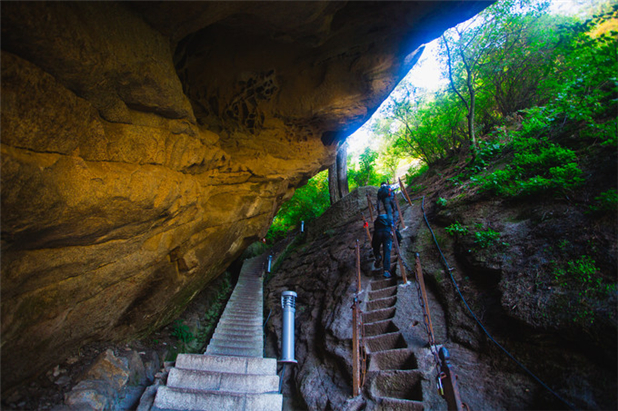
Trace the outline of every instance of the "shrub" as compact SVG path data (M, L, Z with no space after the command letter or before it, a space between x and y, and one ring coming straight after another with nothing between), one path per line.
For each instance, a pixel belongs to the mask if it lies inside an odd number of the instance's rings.
M469 231L467 227L462 225L457 221L449 226L445 228L445 229L449 235L453 236L458 235L467 235Z
M596 205L590 206L590 211L599 212L616 212L618 208L618 191L614 188L611 189L600 194L599 196L595 197Z
M474 233L474 242L481 248L487 248L495 244L495 243L500 237L500 233L495 231L491 229L484 231L479 231Z

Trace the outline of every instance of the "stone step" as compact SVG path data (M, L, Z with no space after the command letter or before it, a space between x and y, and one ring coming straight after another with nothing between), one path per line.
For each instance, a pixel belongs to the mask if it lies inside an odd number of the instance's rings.
M226 308L225 311L231 313L237 314L241 314L245 313L260 316L264 315L263 314L263 310L261 310L256 307L246 307L232 306Z
M369 362L368 371L399 370L413 370L418 368L418 363L413 350L405 348L403 349L397 349L377 352L369 354Z
M229 347L233 347L239 350L243 350L247 349L251 350L258 347L260 348L263 344L263 339L245 339L241 340L219 339L215 339L213 338L209 344L209 347L218 348Z
M401 411L421 411L426 410L422 401L405 400L392 398L382 397L375 397L377 405L371 410L378 411L390 411L394 410Z
M279 394L265 393L267 394L250 394L228 393L221 391L200 391L170 388L162 385L158 390L154 403L153 411L157 409L164 410L215 410L219 411L228 410L242 410L281 411L283 396Z
M406 410L411 409L416 409L414 403L418 403L423 400L422 385L423 376L421 372L416 370L403 371L404 370L369 372L367 376L367 382L370 390L375 397L388 398L392 400L398 400L390 403L395 405L399 401L407 401L402 403L402 408L395 407L389 409L402 409ZM405 407L410 406L414 408Z
M226 330L223 329L214 331L212 339L216 336L222 337L237 338L251 338L258 337L263 338L263 333L261 329L253 331L254 330Z
M236 302L238 303L227 304L226 307L226 311L227 309L234 310L246 310L257 311L262 312L262 304L258 303L259 302L247 303L242 302L244 303Z
M225 323L232 323L249 325L258 326L262 325L262 319L248 316L246 317L242 317L235 315L225 315L224 313L219 321Z
M407 343L400 332L394 332L394 333L379 335L381 336L369 337L365 338L365 343L368 352L372 353L382 351L399 349L408 347Z
M257 314L249 313L245 311L240 310L239 312L233 312L225 310L221 316L221 318L238 318L250 320L256 320L259 322L263 321L262 320L262 313Z
M386 279L384 280L379 280L373 281L370 283L372 291L376 291L382 289L391 287L396 285L396 280L392 279Z
M277 360L273 358L263 358L245 357L195 354L179 354L176 360L175 368L191 369L196 370L218 372L240 373L270 375L276 375L277 367Z
M363 313L363 320L364 324L369 324L375 322L386 320L394 317L395 315L396 307L390 307L392 308L381 309L373 311Z
M238 323L234 322L227 322L225 323L219 322L215 330L216 331L220 330L233 331L261 332L263 332L263 328L262 324L247 324L242 322Z
M262 349L263 345L263 340L261 336L254 338L244 338L240 339L236 338L222 338L212 339L209 345L212 345L214 349L214 347L236 347L237 350L247 350Z
M390 287L374 291L369 291L368 296L370 300L374 300L389 297L395 295L397 292L397 285Z
M169 373L166 385L171 388L175 388L199 390L235 392L244 393L277 393L279 384L279 377L276 375L240 374L224 372L220 372L202 371L172 368Z
M241 317L233 316L222 317L220 319L220 323L227 324L232 324L248 326L252 326L256 328L262 326L262 319L260 318Z
M206 350L206 354L215 355L237 356L240 357L263 357L263 347L245 348L241 348L233 346L216 345L210 344L209 345Z
M392 320L386 320L380 321L364 325L365 336L374 336L389 333L400 331L398 327L394 324Z
M397 301L397 295L380 299L371 300L367 302L366 307L366 311L373 311L379 309L387 308L395 306Z
M228 301L233 305L245 305L249 306L250 305L257 306L262 304L264 300L258 291L253 291L248 293L232 295Z

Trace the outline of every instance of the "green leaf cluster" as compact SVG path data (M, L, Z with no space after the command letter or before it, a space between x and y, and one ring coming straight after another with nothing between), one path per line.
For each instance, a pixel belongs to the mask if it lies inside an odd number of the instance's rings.
M321 215L330 205L330 201L328 187L328 175L327 170L319 173L308 181L306 185L296 190L292 198L284 203L274 218L271 226L266 236L267 241L271 244L285 237L287 233L300 225L302 220L307 224Z
M563 193L583 183L582 172L576 163L577 158L575 152L551 141L548 137L531 138L529 129L524 129L520 132L515 133L511 146L514 151L513 160L504 168L480 177L471 179L482 186L482 188L495 194L509 197L526 196L542 192L551 191L557 194ZM537 123L538 117L532 116L533 122ZM539 110L530 110L535 113L543 113Z
M468 228L457 221L449 226L445 227L445 229L449 235L453 236L458 235L459 235L463 236L468 234L469 232Z

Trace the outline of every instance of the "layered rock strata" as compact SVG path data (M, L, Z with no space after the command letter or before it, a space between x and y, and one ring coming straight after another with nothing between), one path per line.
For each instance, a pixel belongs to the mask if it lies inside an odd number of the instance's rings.
M278 207L308 177L332 164L338 142L365 121L420 56L422 44L486 6L488 2L324 2L2 2L2 132L1 137L2 257L2 387L6 389L61 361L72 351L88 341L126 339L165 324L252 242L264 235Z

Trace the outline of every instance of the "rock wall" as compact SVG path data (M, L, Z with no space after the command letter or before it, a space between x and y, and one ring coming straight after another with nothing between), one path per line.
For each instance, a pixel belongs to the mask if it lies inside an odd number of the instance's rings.
M332 163L338 142L365 121L420 56L423 44L486 6L488 2L292 2L2 2L2 132L1 136L2 254L2 392L65 358L80 345L95 340L119 340L147 332L169 321L253 241L264 235L278 207L309 177Z

